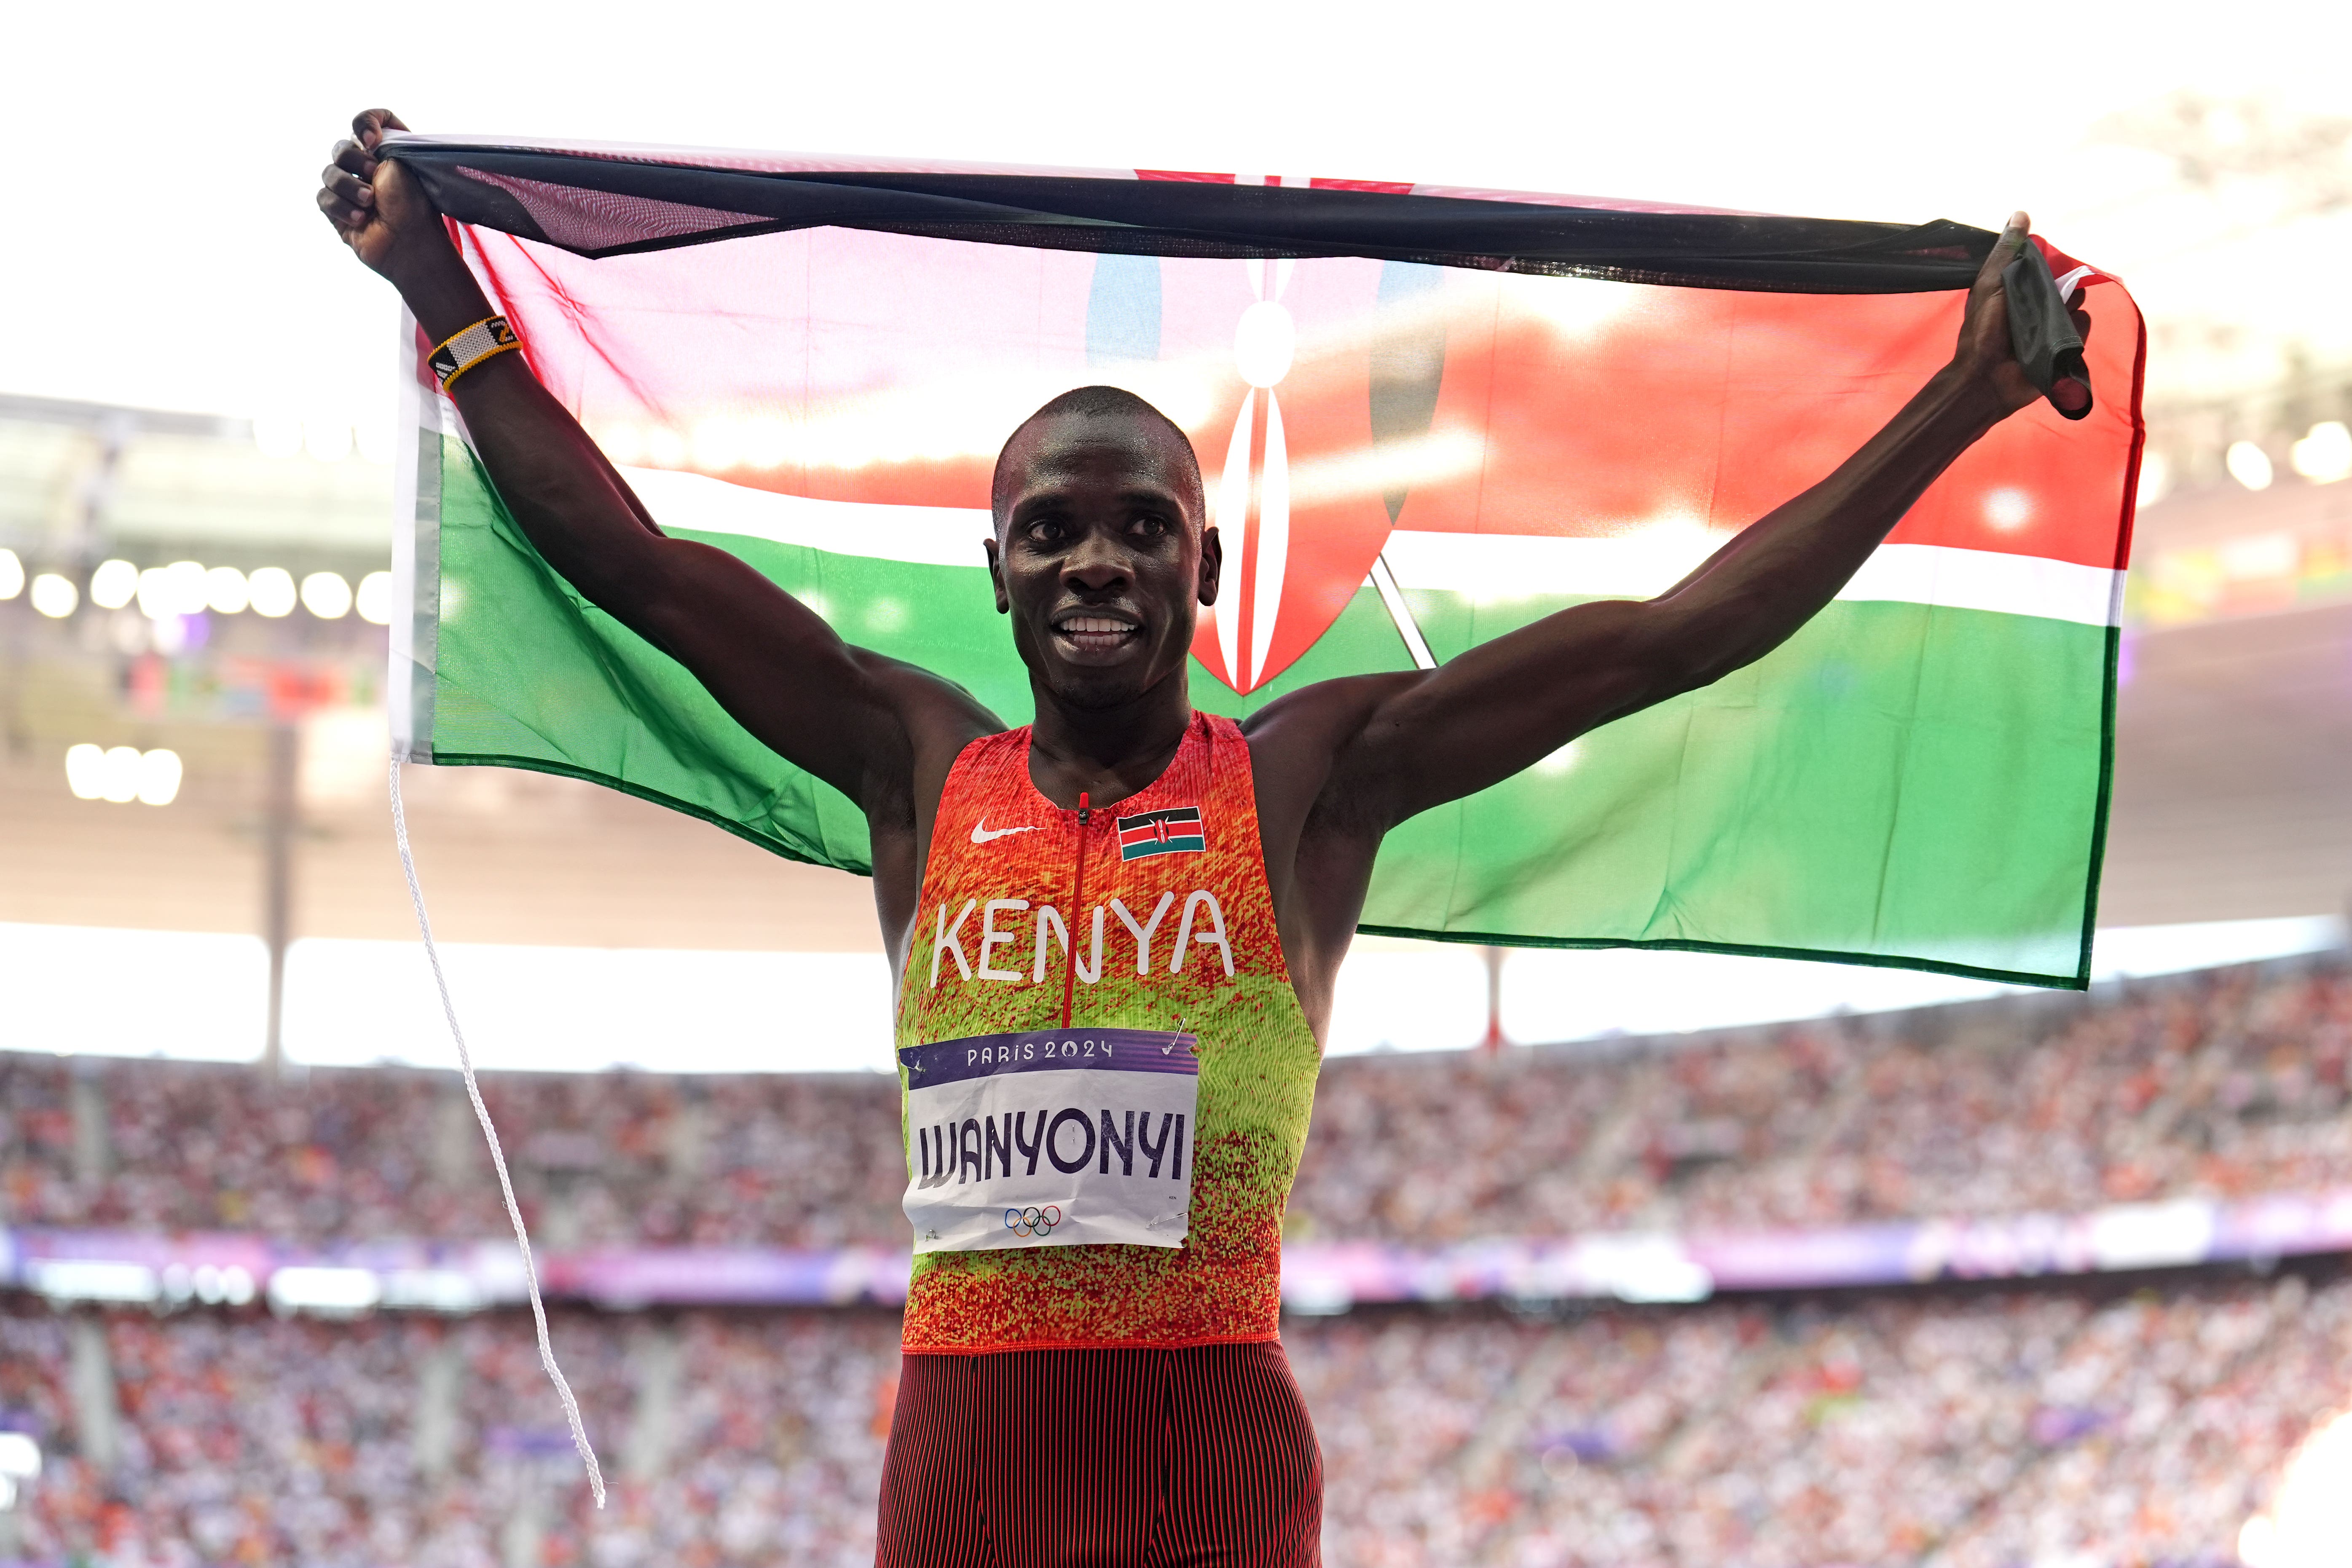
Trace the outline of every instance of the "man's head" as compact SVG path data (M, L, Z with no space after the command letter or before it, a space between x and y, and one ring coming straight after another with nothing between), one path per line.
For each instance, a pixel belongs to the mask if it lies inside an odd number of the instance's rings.
M1016 645L1036 680L1072 707L1115 707L1181 670L1192 639L1197 605L1214 602L1222 547L1207 521L1197 456L1181 429L1142 398L1118 388L1089 385L1050 400L1014 432L999 455L991 500L996 533L988 549L999 610L1012 616Z

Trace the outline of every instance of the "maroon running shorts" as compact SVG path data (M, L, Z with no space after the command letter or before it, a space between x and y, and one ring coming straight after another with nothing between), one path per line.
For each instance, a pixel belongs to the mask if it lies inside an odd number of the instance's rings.
M1169 1350L1072 1350L905 1355L882 1473L877 1568L1311 1568L1320 1563L1321 1462L1313 1427L1280 1344L1265 1342Z

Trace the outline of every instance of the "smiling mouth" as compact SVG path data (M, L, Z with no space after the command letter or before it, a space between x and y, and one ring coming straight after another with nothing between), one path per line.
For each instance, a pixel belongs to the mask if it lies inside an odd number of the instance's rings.
M1052 620L1052 630L1066 647L1074 650L1104 651L1118 649L1142 637L1143 629L1139 625L1121 617L1098 615L1066 614Z

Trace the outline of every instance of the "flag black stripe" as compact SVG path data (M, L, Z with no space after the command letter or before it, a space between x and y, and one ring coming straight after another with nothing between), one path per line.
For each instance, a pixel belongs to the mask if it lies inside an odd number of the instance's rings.
M411 167L448 216L597 257L672 248L754 233L835 226L1030 247L1186 257L1345 256L1671 285L1834 294L1966 289L1997 236L1948 220L1915 225L1721 213L1664 213L1360 190L1050 175L853 171L770 174L661 161L423 140L390 142L382 152ZM582 192L574 203L591 209L594 194L635 196L705 209L709 226L640 235L617 226L604 244L576 235L554 240L512 195L467 170Z
M1171 808L1117 818L1117 827L1122 832L1148 826L1156 822L1197 824L1202 821L1200 809L1196 806Z

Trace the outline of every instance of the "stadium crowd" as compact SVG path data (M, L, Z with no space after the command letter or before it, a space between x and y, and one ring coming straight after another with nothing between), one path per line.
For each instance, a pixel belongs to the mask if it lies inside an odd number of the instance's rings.
M1828 1568L1833 1564L2218 1568L2298 1438L2351 1398L2352 1281L2324 1268L2267 1280L2216 1273L2128 1293L2093 1284L1547 1314L1479 1307L1385 1309L1289 1320L1285 1335L1327 1453L1327 1560L1348 1568L1494 1563L1511 1568ZM522 1315L276 1319L258 1308L68 1312L0 1297L0 1428L36 1435L47 1464L0 1521L0 1563L170 1568L268 1563L340 1568L619 1568L871 1562L874 1491L896 1384L896 1320L879 1310L605 1314L559 1309L556 1342L614 1481L612 1507L593 1512ZM2089 1207L2124 1198L2317 1188L2352 1181L2352 976L2330 958L2216 971L2102 991L1685 1039L1335 1061L1326 1072L1293 1218L1301 1233L1416 1242L1632 1226L1740 1226ZM449 1076L381 1068L267 1080L249 1069L0 1054L0 1224L249 1229L297 1241L500 1235L504 1226L469 1106ZM487 1084L544 1246L629 1242L814 1246L901 1237L891 1084L868 1077L672 1078L500 1076Z
M2065 1289L1600 1311L1553 1322L1472 1308L1290 1321L1285 1338L1322 1437L1328 1490L1325 1559L1336 1567L1802 1568L1932 1561L1964 1568L2061 1562L2090 1568L2220 1565L2296 1441L2347 1398L2337 1373L2352 1353L2352 1280L2289 1276L2105 1295ZM555 1339L612 1479L612 1506L595 1513L520 1312L451 1322L400 1315L331 1324L200 1310L168 1316L55 1314L21 1302L0 1310L0 1424L37 1433L47 1465L0 1525L0 1559L124 1568L268 1563L295 1568L612 1568L871 1563L875 1491L895 1384L895 1321L868 1310L621 1318L559 1311ZM111 1372L114 1437L94 1449L74 1337L100 1343Z
M1293 1209L1317 1235L1434 1242L1497 1235L1558 1235L1621 1228L1749 1229L1930 1216L2078 1212L2117 1201L2315 1190L2352 1182L2352 1111L2346 1070L2352 1046L2352 974L2334 957L2195 973L2071 995L2021 996L1910 1013L1837 1019L1675 1041L1622 1041L1604 1058L1567 1048L1335 1063L1327 1070Z
M223 1312L103 1320L118 1416L111 1454L91 1455L70 1384L73 1319L11 1311L0 1318L0 1425L30 1428L56 1450L24 1498L15 1550L25 1561L141 1568L268 1563L295 1568L481 1568L520 1563L606 1567L872 1561L874 1498L898 1355L896 1323L878 1312L693 1315L657 1323L558 1313L554 1332L563 1365L611 1478L611 1506L596 1514L525 1316L506 1314L453 1323L409 1316L328 1323Z
M1324 1438L1331 1490L1326 1560L1352 1568L1404 1568L1479 1562L1524 1568L1744 1564L1772 1568L1932 1563L1962 1568L2060 1563L2099 1568L2235 1564L2236 1534L2299 1439L2352 1398L2339 1371L2352 1347L2352 1286L2290 1279L2098 1299L2067 1290L1770 1308L1727 1305L1668 1314L1603 1311L1560 1329L1417 1312L1290 1336Z
M2037 996L1678 1039L1333 1060L1325 1070L1291 1216L1297 1235L1433 1244L1486 1236L1828 1225L1864 1219L2078 1211L2125 1199L2309 1190L2352 1183L2352 1103L2347 1100L2352 984L2340 960L2302 960L2146 981L2083 996ZM397 1069L320 1070L275 1085L243 1068L0 1054L0 1224L248 1230L307 1243L392 1237L496 1237L506 1230L471 1112L452 1075ZM540 1240L550 1247L628 1242L801 1247L905 1243L895 1089L879 1076L672 1078L604 1074L495 1077L485 1083Z

